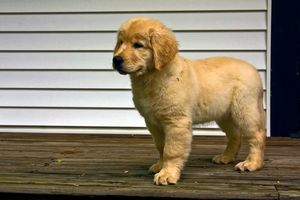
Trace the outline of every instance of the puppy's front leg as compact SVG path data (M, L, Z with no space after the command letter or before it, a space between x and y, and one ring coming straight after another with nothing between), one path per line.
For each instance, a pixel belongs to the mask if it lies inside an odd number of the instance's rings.
M154 178L154 184L161 185L176 184L180 177L181 171L188 156L190 152L191 147L192 135L192 129L191 124L189 120L176 120L176 122L164 125L165 138L165 142L163 156L163 164L162 168L159 173L156 174Z
M149 130L151 134L155 144L160 156L159 160L149 168L149 172L152 173L157 173L162 169L163 161L163 154L165 141L165 137L162 129L158 126L152 123L148 120L147 119L145 120L148 130Z

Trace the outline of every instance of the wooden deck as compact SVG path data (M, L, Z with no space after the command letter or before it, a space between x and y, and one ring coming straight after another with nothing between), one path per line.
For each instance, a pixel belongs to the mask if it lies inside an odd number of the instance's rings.
M129 196L135 199L170 198L201 199L300 199L300 139L282 138L268 138L267 143L265 169L252 173L248 172L244 173L237 172L233 170L234 163L227 165L218 165L211 163L211 158L222 151L225 146L225 137L194 137L193 144L193 149L180 181L177 185L167 186L156 186L152 184L153 175L148 174L147 169L158 157L151 138L147 136L117 136L83 135L33 134L8 134L0 133L0 199L103 199L112 198L121 199ZM246 154L246 149L244 146L237 160L244 158Z

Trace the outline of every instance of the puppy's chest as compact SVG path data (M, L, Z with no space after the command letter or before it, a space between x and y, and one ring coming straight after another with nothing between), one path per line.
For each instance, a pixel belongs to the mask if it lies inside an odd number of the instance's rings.
M135 106L142 116L147 116L154 115L159 112L160 108L162 105L164 100L157 94L152 93L148 93L145 91L141 91L137 94L133 93L133 99ZM159 103L160 101L160 105Z
M170 86L169 88L167 84L159 84L155 85L150 85L156 87L145 87L141 88L133 89L133 100L137 109L143 117L144 117L150 120L157 120L159 121L170 115L175 114L176 110L178 110L178 105L177 107L178 102L174 99L172 94L170 94Z
M133 99L135 106L142 116L146 118L151 120L158 121L165 119L170 118L175 115L179 115L183 113L182 101L184 98L178 97L180 90L176 87L177 81L169 80L155 79L156 81L151 82L147 84L140 84L134 83L132 89L133 95Z

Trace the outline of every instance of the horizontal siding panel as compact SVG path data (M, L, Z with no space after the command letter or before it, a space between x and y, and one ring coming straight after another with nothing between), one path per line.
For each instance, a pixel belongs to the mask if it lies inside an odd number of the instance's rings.
M57 52L36 52L32 53L28 52L22 53L9 52L11 53L0 52L0 69L44 69L49 70L57 69L61 70L65 69L70 70L79 70L92 69L96 70L99 69L112 69L112 62L113 52Z
M0 31L116 31L124 20L141 15L147 17L155 18L160 20L173 30L253 30L266 30L266 12L261 11L259 12L225 12L195 13L197 12L189 13L147 13L139 14L135 13L131 14L114 14L110 13L102 14L70 14L66 15L62 14L42 15L44 14L26 15L0 15Z
M60 72L46 71L0 71L0 88L39 88L62 88L79 89L77 88L86 89L130 89L130 83L129 76L120 75L114 71L99 71L94 72L86 71L74 71L67 72L65 71ZM265 83L266 71L260 71L260 75L263 81L265 89Z
M145 127L144 119L140 116L136 110L111 110L107 109L103 110L99 109L90 110L78 109L14 109L0 108L0 126L66 126L85 127L83 126L92 127ZM196 125L195 127L200 128L219 128L214 122L200 125Z
M65 134L117 134L144 135L150 135L149 131L145 128L122 128L120 131L120 128L104 128L98 127L71 127L73 128L67 127L0 127L0 132L5 133L21 133L19 132L26 133L53 133L58 134L56 133ZM219 129L194 129L193 131L193 135L212 136L225 136L225 133L223 132Z
M86 91L78 90L80 91L60 90L9 90L2 90L0 98L0 107L59 107L63 108L64 107L98 108L134 108L131 91Z
M113 52L81 52L74 52L66 53L62 52L56 53L55 52L49 53L45 52L41 53L5 53L1 52L0 55L0 69L48 69L53 70L57 69L62 70L71 70L76 69L81 70L96 69L112 69L112 61ZM266 52L180 52L181 55L188 58L195 59L217 56L226 56L239 58L244 60L254 65L258 70L262 70L266 69Z
M94 110L90 109L86 110L82 109L19 109L8 109L0 108L0 125L21 126L73 126L112 127L145 127L143 119L135 110Z
M199 59L211 57L221 56L232 57L244 60L249 63L255 66L257 70L266 70L266 53L262 51L254 52L256 51L250 52L211 52L207 51L209 52L180 52L180 55L190 59ZM0 55L1 57L1 53Z
M151 11L196 11L219 10L267 10L267 4L266 0L218 0L186 0L182 1L172 0L151 0L153 1L145 0L132 0L128 1L112 0L108 1L104 0L38 0L0 0L0 12L2 13L21 12L19 13L34 12L103 12L130 12L136 11L140 12Z
M48 51L50 50L57 51L102 50L113 50L116 40L116 33L41 33L30 33L26 34L14 33L2 33L0 36L0 50L3 51L20 51L39 50ZM266 33L263 31L246 32L240 31L238 32L182 32L176 33L177 39L179 42L181 50L266 50Z
M2 90L0 98L0 107L33 107L65 108L125 108L134 108L131 91L86 91L78 90L80 91L60 90ZM266 92L264 92L264 108L266 108Z
M44 72L25 71L21 72L17 71L2 71L0 74L0 88L51 88L56 89L54 88L92 89L117 89L115 88L124 89L129 89L130 85L129 76L120 75L116 72L112 71L94 72L79 72L81 71L62 72L42 71Z
M257 31L255 32L202 32L180 33L176 34L180 49L185 50L266 50L266 33L263 31Z

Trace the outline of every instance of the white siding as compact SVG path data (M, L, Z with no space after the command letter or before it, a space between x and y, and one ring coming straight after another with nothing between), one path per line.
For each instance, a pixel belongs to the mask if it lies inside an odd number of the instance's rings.
M31 69L52 70L111 70L111 62L112 52L45 52L16 52L10 53L0 52L0 70L9 69L18 69L29 70ZM246 60L256 66L258 70L266 70L266 51L255 51L245 52L241 51L237 52L223 51L213 52L207 51L189 51L187 52L181 52L181 55L187 57L194 59L203 58L213 56L226 56L237 57Z
M178 12L187 11L225 11L227 10L232 11L239 10L243 11L252 10L267 10L267 2L263 0L188 0L151 0L153 1L143 0L105 0L1 0L0 12L7 13L43 13L77 12L84 12L88 13L93 12L144 12L159 11L163 12L168 11L180 11Z
M130 79L126 76L120 76L118 73L109 71L21 71L12 71L1 71L0 76L0 87L7 89L16 89L14 88L23 89L83 89L130 89ZM264 84L265 82L265 72L259 72ZM265 83L264 86L265 89Z
M121 76L112 70L111 65L112 51L115 41L116 31L122 22L133 16L145 16L157 18L174 30L180 45L180 54L190 58L200 58L219 55L237 57L248 61L256 66L264 82L265 94L269 94L269 84L266 78L269 71L268 54L269 28L267 0L151 0L112 0L108 1L102 0L0 0L0 127L0 131L72 132L85 133L146 133L143 120L136 111L131 100L130 84L128 76ZM214 122L195 126L196 132L200 134L221 134Z
M115 44L116 33L110 33L102 32L100 33L28 33L24 34L16 33L2 33L0 39L0 51L111 51ZM265 42L266 34L262 31L250 31L252 32L242 31L237 32L232 31L228 32L184 32L176 33L176 37L178 41L185 41L180 43L180 49L185 51L192 50L203 50L201 51L210 50L265 50L266 46Z
M235 12L231 13L225 12L195 12L181 13L179 19L177 13L145 13L133 14L107 13L85 14L58 14L52 15L46 14L24 15L5 15L0 18L0 24L4 24L0 28L1 31L77 31L116 31L124 20L140 15L157 18L165 22L166 25L170 27L175 31L182 30L266 30L266 13L263 11L257 11L255 12ZM22 16L23 23L19 21ZM109 24L107 22L109 18Z

